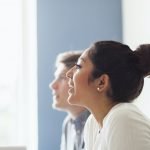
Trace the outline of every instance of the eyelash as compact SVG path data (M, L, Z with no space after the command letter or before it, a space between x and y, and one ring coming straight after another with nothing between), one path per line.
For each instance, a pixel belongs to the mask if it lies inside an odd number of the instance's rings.
M81 69L81 65L75 64L76 69Z

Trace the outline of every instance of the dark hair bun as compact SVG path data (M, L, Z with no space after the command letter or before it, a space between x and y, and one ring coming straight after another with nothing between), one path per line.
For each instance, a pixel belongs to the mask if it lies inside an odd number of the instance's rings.
M134 51L136 55L139 59L139 67L142 72L144 77L148 76L149 74L150 76L150 44L143 44L141 45Z

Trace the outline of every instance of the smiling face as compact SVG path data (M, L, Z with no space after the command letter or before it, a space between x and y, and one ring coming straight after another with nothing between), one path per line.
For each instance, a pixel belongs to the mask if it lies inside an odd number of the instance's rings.
M93 68L93 65L91 61L88 56L88 50L86 50L81 56L78 61L76 65L67 72L67 74L66 74L69 79L69 83L68 81L69 87L70 87L68 91L69 95L68 99L69 103L82 106L88 107L89 104L92 99L95 99L95 95L97 95L97 85L96 80L92 80L91 76Z

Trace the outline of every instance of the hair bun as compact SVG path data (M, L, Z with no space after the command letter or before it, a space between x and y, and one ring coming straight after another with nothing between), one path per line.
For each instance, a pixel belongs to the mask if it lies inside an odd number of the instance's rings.
M150 74L150 44L144 44L140 45L134 52L135 54L139 59L139 65L138 63L139 68L141 71L144 77L149 76Z

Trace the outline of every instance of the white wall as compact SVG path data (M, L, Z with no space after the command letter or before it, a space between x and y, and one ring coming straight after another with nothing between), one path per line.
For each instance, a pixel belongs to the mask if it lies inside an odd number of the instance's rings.
M122 2L123 26L123 39L124 43L128 44L132 48L134 49L135 48L140 44L146 43L150 43L150 7L149 9L150 4L150 0L123 0ZM141 95L136 102L136 103L142 110L142 111L150 117L150 111L149 107L150 103L150 78L146 78L148 79L145 79L145 83L143 91Z
M132 47L136 47L139 43L144 43L149 42L150 44L150 10L149 5L150 7L150 1L148 0L124 0L122 1L123 21L123 41L128 44L132 46Z

